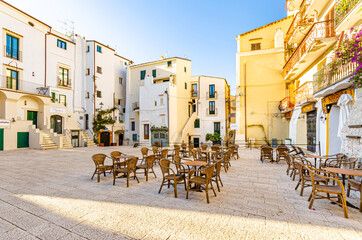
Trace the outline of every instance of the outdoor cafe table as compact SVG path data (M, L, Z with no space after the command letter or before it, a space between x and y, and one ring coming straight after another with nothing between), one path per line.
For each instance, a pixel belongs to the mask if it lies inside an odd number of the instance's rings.
M209 163L202 161L186 161L188 162L184 162L184 164L192 167L196 170L198 170L195 168L205 166ZM200 187L201 186L196 184L194 188L199 189L199 191L201 191Z
M122 155L118 156L115 156L115 158L120 159L122 158L123 160L122 162L118 162L115 164L120 165L125 162L128 158L132 158L136 156L133 155ZM128 176L125 174L119 177L120 178L124 178Z
M200 152L208 154L207 155L208 162L210 160L211 160L210 156L211 152L212 154L216 154L217 152L216 151L208 150L204 150Z
M342 176L342 180L344 186L345 184L345 175L354 176L361 176L362 178L362 171L350 169L340 168L326 167L328 168L324 168L324 170L334 173L343 175Z
M330 158L331 157L326 156L312 155L304 155L304 157L310 158L314 158L315 163L315 167L317 167L317 159L322 160L322 159L326 160Z

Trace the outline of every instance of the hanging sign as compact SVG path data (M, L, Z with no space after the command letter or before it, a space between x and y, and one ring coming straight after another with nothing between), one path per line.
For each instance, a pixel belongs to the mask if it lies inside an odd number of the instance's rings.
M305 113L315 110L315 106L313 102L312 104L309 104L303 107L302 108L302 113Z
M323 98L322 101L322 103L323 113L327 114L328 113L327 106L328 105L332 104L337 103L341 95L346 94L344 93L351 95L354 99L354 90L352 89L346 89L348 90L343 90L328 96Z
M10 120L0 120L0 126L10 126Z
M50 108L50 112L52 113L65 114L66 112L66 110L64 109L54 108Z

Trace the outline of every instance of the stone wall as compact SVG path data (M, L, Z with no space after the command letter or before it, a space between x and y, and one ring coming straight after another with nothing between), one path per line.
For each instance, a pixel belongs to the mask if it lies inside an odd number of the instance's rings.
M358 157L360 162L362 158L362 143L361 139L353 139L345 137L347 136L358 136L362 137L362 128L350 128L347 126L352 125L362 125L362 89L357 89L355 93L355 100L356 100L352 108L352 110L347 121L347 123L343 128L341 132L342 138L342 152L346 154L351 157Z

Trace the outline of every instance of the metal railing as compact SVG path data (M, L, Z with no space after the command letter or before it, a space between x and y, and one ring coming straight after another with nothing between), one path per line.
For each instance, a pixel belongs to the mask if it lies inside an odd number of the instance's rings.
M9 47L5 45L4 46L4 57L6 57L14 59L20 61L22 61L22 52L17 49Z
M218 97L217 92L218 91L213 91L215 92L206 92L206 98L209 99L216 99Z
M216 115L218 114L218 108L211 109L207 108L206 110L206 114L207 116Z
M299 103L303 101L313 97L313 83L312 81L308 81L303 84L294 91L295 97L295 103Z
M360 0L338 0L336 1L335 10L335 26L337 27L345 18L357 4L358 3L362 1Z
M279 108L279 110L283 112L283 111L287 111L287 110L295 107L295 97L293 96L289 96L284 98L280 101Z
M134 102L132 105L133 111L140 109L139 108L139 102Z
M44 85L36 83L13 78L6 76L0 75L0 88L8 89L14 91L20 91L49 96L50 96L49 89L48 87L44 87Z
M307 34L293 53L289 58L283 69L282 73L283 77L287 76L289 72L293 69L302 58L310 49L310 48L317 39L322 38L327 38L335 36L334 21L335 20L329 20L325 21L319 22L314 23L312 27Z
M331 69L332 63L328 64L316 73L313 76L313 92L315 93L323 89L344 79L349 76L354 72L357 67L357 63L348 62L347 64L337 66L337 71L334 73L331 72L332 68Z
M299 25L299 24L301 20L301 15L299 11L294 17L294 18L286 34L285 41L287 43L289 42L295 31Z

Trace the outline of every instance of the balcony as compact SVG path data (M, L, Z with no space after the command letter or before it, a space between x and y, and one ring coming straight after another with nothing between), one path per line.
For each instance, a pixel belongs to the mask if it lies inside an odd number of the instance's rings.
M337 31L350 29L350 28L354 26L357 21L361 19L360 14L356 13L361 10L362 6L362 0L338 0L336 1L335 10L335 23L336 29Z
M0 89L7 90L24 93L29 93L47 96L50 96L49 89L48 87L44 87L44 85L31 82L18 79L11 78L7 76L1 76L0 74Z
M312 81L308 81L303 84L294 91L295 97L295 105L300 106L302 106L316 101L313 98L313 83Z
M4 46L4 57L10 58L15 60L22 61L22 52L17 49L9 47L5 45Z
M283 113L285 113L293 110L295 106L295 100L294 96L290 96L292 97L286 97L280 101L279 108L279 110Z
M293 79L300 75L303 71L323 53L329 48L330 48L335 41L334 20L325 21L314 23L309 31L302 41L296 49L289 58L283 69L282 76L286 79Z
M206 92L206 99L217 99L218 97L217 91L213 91L215 92Z
M302 12L297 12L299 13L296 13L292 22L286 34L285 41L287 44L298 43L302 40L305 35L310 29L314 22L314 18L304 18Z
M216 116L218 113L218 108L211 109L207 108L206 111L206 115L209 116Z
M303 0L286 0L286 5L285 7L287 11L293 11L298 10L299 7L302 1Z
M71 88L71 79L66 80L64 79L58 78L58 87L62 87Z
M350 62L348 63L337 67L337 69L336 73L332 74L331 71L331 63L326 65L326 66L313 75L313 88L314 94L320 92L324 89L341 82L344 80L348 79L345 84L341 84L338 89L342 89L348 87L353 83L349 82L349 78L353 73L356 69L358 63L354 63ZM325 93L325 95L327 94L329 93Z
M132 105L133 112L134 111L138 111L139 109L139 102L134 102Z

